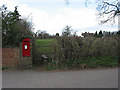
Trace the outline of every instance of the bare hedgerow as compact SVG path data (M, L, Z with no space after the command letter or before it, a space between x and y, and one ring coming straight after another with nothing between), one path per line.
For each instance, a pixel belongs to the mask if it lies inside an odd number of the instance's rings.
M56 51L54 55L54 60L58 63L56 64L60 66L62 65L66 65L70 66L71 65L76 66L81 63L83 59L81 58L97 57L117 57L118 53L118 38L117 36L103 37L87 37L83 38L76 36L63 36L57 39L58 41L58 45L55 46L56 49L54 50Z

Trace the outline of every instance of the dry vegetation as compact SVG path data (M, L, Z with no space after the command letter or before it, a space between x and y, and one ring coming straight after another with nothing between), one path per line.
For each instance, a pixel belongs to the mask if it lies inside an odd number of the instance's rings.
M70 36L72 37L64 36L59 38L58 39L58 45L54 46L54 49L55 53L53 54L53 58L54 57L52 61L48 63L48 70L51 69L58 69L66 67L75 68L75 67L80 68L88 68L105 67L113 67L118 65L118 38L117 36L101 37L85 37L85 38Z

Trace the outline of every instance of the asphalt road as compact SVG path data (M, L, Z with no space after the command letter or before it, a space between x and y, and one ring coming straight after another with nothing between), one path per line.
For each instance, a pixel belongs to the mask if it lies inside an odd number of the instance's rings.
M71 71L53 72L49 72L31 71L8 71L3 72L2 77L2 87L5 88L118 88L118 68L114 68L114 69L91 70L87 70L79 71L81 70L75 71Z

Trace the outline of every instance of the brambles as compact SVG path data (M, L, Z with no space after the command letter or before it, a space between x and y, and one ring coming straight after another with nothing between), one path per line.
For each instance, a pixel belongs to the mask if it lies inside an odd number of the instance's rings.
M58 45L55 47L59 49L58 50L55 55L54 53L53 56L54 56L53 61L58 63L53 63L58 66L56 67L69 67L73 68L75 67L82 68L81 64L86 66L83 68L88 68L105 67L110 67L117 66L118 64L117 58L118 56L118 38L116 36L108 37L102 37L98 38L94 37L85 37L85 38L70 36L72 37L64 36L58 39ZM54 66L53 64L52 66Z
M49 42L47 41L48 39L41 39L43 42L48 43L49 43L50 45L51 41L54 41L52 45L52 49L53 53L51 53L51 58L49 62L47 62L43 63L47 66L46 70L60 69L69 68L89 68L106 67L114 67L118 65L118 59L117 61L118 55L118 37L116 36L99 37L86 37L84 38L76 36L60 36L62 37L58 37L55 41L55 39L50 39L48 40L52 40ZM45 43L40 43L38 38L38 41L36 43L40 44L44 44ZM46 52L47 54L47 50L40 49L44 51L40 51L42 52ZM49 51L51 51L50 49Z

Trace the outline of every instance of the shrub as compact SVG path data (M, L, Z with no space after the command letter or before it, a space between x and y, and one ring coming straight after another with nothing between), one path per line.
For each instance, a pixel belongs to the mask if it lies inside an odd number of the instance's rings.
M117 59L113 59L113 58L117 58L118 56L118 38L116 36L104 37L87 37L83 38L75 36L63 36L59 38L58 39L58 45L53 48L57 48L57 50L53 56L56 63L56 60L59 63L57 63L59 66L72 67L77 67L81 65L82 64L86 64L88 68L89 67L100 67L98 66L102 67L104 66L106 67L117 66Z
M8 68L6 66L2 66L2 70L4 70Z

